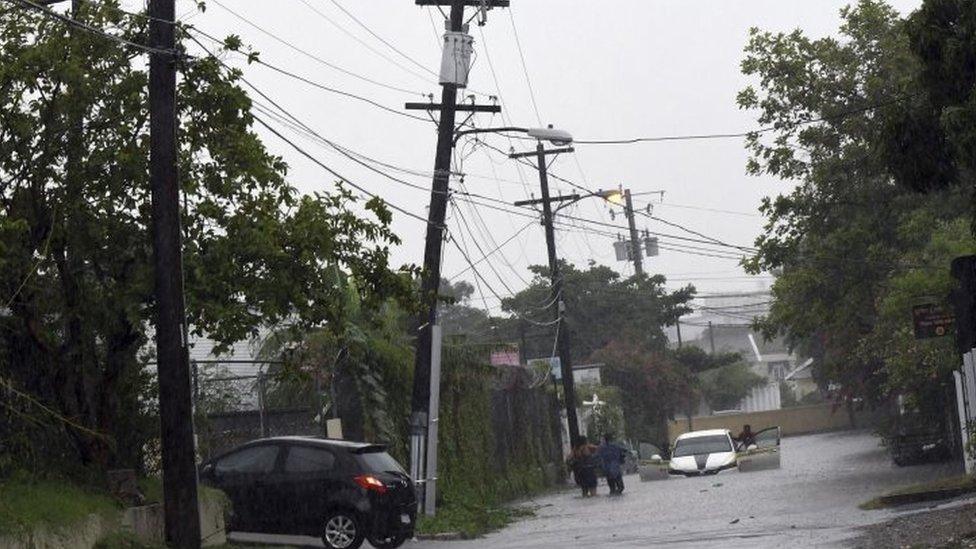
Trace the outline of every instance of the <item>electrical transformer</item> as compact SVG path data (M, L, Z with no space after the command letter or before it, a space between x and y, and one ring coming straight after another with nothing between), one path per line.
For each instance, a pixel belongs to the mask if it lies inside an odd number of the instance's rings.
M467 86L471 64L471 60L473 52L473 37L463 32L455 32L451 31L444 34L444 43L440 73L440 84L454 84L463 89Z

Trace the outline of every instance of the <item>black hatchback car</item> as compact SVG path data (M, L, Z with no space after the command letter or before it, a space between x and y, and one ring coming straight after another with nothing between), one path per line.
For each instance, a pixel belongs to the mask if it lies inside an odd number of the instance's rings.
M225 491L233 505L228 530L321 537L327 548L356 549L366 539L377 548L396 548L413 535L417 508L417 501L413 482L396 460L390 456L383 445L304 437L279 437L250 442L203 464L200 472L201 482Z

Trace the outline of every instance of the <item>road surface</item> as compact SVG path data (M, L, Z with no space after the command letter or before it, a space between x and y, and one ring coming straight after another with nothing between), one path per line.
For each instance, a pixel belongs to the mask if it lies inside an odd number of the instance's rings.
M857 527L880 522L895 516L893 511L861 511L858 504L897 487L959 473L954 466L946 464L896 468L870 432L858 431L805 436L782 439L782 469L742 473L734 470L710 477L681 478L641 483L636 476L624 477L628 487L622 497L607 497L606 485L601 485L599 498L582 499L576 491L566 491L524 502L539 507L536 516L516 523L501 531L476 540L443 542L419 541L404 545L410 549L502 549L560 547L604 547L629 548L661 546L676 547L779 547L842 546L856 534ZM319 545L313 539L281 538L284 543Z

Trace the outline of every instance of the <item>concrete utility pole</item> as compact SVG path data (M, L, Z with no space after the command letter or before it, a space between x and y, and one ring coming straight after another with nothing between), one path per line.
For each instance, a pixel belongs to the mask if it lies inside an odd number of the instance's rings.
M179 548L199 548L201 543L193 429L191 386L189 369L182 266L182 247L180 215L177 138L175 19L175 0L151 0L149 4L150 25L149 45L158 50L150 53L149 84L150 131L150 155L149 170L152 200L152 222L156 310L156 333L163 476L165 531L168 545Z
M624 191L625 201L625 209L628 220L631 244L631 251L636 275L641 276L644 274L642 260L642 249L636 224L631 192L628 188Z
M449 182L457 112L500 112L498 105L457 105L457 90L466 87L469 62L460 63L466 50L470 56L471 37L467 35L464 14L465 6L474 6L484 9L509 6L509 0L414 0L418 6L451 6L442 61L440 80L442 91L440 103L407 103L407 110L440 111L433 181L430 201L421 287L421 296L427 311L418 321L414 374L411 404L411 474L416 481L426 480L425 471L428 423L431 416L431 366L434 327L437 323L437 296L439 288L446 213L449 196Z
M557 328L557 346L560 362L567 420L571 447L575 446L580 434L576 406L576 399L570 348L570 331L565 319L565 308L563 302L563 278L560 272L554 237L552 202L580 200L580 196L576 195L550 197L548 183L548 166L545 156L574 151L572 147L559 149L547 150L540 140L535 152L511 154L510 158L516 159L535 155L539 174L542 198L538 200L521 201L516 203L517 206L542 204L551 283L551 297L553 313Z

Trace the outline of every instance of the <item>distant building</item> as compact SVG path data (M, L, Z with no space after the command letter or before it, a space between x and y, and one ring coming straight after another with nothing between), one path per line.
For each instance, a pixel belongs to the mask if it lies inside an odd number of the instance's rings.
M744 362L749 364L753 372L766 380L765 384L755 388L739 405L736 409L746 412L772 410L781 408L780 383L786 380L788 375L796 370L800 364L800 358L791 351L783 339L779 338L768 341L747 323L730 323L718 324L713 321L711 326L705 328L698 338L687 342L688 345L696 346L707 352L724 353L732 352L740 354Z

